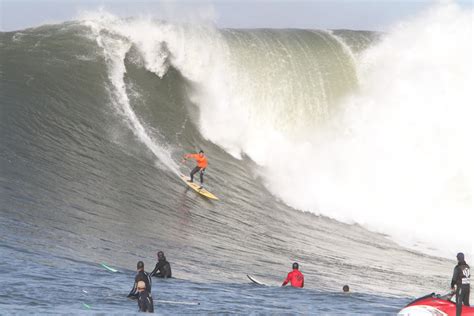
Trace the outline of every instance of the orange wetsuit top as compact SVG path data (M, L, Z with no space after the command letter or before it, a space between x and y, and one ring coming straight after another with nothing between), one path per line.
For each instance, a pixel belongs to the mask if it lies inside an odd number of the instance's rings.
M201 168L207 168L208 164L207 158L203 155L202 157L198 154L187 154L183 157L188 158L192 158L196 160L197 162L197 166Z
M288 273L287 277L284 281L282 285L283 286L290 282L292 287L298 287L303 288L304 284L304 277L302 273L297 269L293 269L293 271Z

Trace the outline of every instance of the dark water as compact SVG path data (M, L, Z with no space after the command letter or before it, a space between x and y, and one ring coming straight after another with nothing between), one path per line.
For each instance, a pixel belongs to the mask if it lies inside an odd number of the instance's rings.
M166 153L178 164L183 153L203 147L211 160L206 177L209 189L222 199L216 202L202 198L186 188L174 172L168 168L140 138L117 108L109 71L102 50L90 36L90 29L74 22L11 33L1 33L1 54L0 229L0 310L4 313L81 313L90 310L82 304L89 304L92 312L126 314L136 312L136 303L125 298L132 285L135 263L143 259L147 271L154 267L156 250L163 250L171 263L176 280L154 281L152 293L156 300L199 302L198 306L155 303L155 309L165 314L226 313L282 314L393 315L413 297L447 289L453 262L404 249L380 234L372 233L357 225L344 224L331 219L287 207L268 192L260 181L253 162L246 158L238 160L202 137L196 126L196 109L187 94L195 87L171 66L162 79L132 61L137 57L132 46L127 56L125 82L130 104L158 150ZM298 261L306 278L304 289L278 288L294 260ZM245 274L251 274L273 286L261 287L249 284ZM110 273L98 265L104 262L118 269L120 273ZM346 295L340 294L343 284L349 284L353 293ZM189 171L189 166L179 166L183 172Z
M3 289L1 309L9 314L31 312L48 314L81 313L87 312L112 314L134 314L136 302L127 300L124 296L131 288L130 281L133 277L134 272L130 270L122 270L117 273L113 273L87 262L78 261L45 253L24 251L2 246L1 251L9 261L1 264L2 271L7 271L14 267L20 269L11 274L7 273L2 276ZM243 279L239 282L196 282L176 278L165 280L154 280L153 286L155 312L162 314L230 313L235 314L334 314L341 315L394 314L398 309L394 306L406 304L406 299L389 296L382 296L359 293L346 294L318 289L297 289L288 287L282 288L277 285L269 286L261 286L248 283Z

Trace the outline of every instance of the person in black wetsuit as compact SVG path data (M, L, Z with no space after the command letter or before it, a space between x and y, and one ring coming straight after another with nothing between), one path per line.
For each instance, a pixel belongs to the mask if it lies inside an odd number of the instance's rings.
M469 307L470 285L470 267L465 261L463 253L458 253L457 256L458 263L454 269L453 275L451 283L451 289L456 291L456 315L459 316L461 315L462 308L462 304Z
M135 281L132 289L128 295L127 297L133 299L137 299L139 295L138 286L138 282L142 281L144 282L146 287L146 291L151 294L151 278L148 273L147 274L144 270L144 264L142 261L138 261L137 266L137 273L135 277Z
M157 252L158 261L154 269L150 274L150 276L154 276L160 278L171 278L172 276L171 268L170 264L166 259L165 254L161 251Z
M138 304L139 312L146 312L153 313L154 311L153 299L151 295L146 289L146 285L144 281L140 281L137 283L138 297Z

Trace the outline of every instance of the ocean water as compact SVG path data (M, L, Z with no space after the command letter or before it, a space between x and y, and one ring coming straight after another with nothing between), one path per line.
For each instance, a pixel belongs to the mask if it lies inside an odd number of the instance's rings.
M136 303L125 298L132 286L136 262L143 259L147 272L154 267L156 251L163 250L172 265L174 280L154 280L152 291L156 310L164 314L188 314L231 313L244 314L393 315L413 298L432 292L448 292L455 253L465 251L469 263L473 253L472 232L472 128L472 13L447 4L433 9L385 33L344 30L251 30L217 29L208 23L184 24L139 18L121 19L104 12L86 14L81 20L17 31L1 33L0 208L0 309L3 314L136 313ZM221 199L211 202L185 187L177 175L194 167L180 163L182 154L204 149L210 161L204 185ZM298 261L305 276L305 289L279 288L293 261ZM270 286L264 287L251 284L245 275L252 274ZM101 268L103 262L119 270L116 274ZM344 283L351 286L351 294L341 294ZM192 302L200 305L174 304L160 301Z

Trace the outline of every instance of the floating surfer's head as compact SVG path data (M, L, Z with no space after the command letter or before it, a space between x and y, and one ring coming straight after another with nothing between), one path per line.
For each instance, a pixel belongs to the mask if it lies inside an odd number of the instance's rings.
M146 285L144 281L139 281L137 284L137 288L138 292L141 292L145 290L146 289Z
M458 262L463 262L465 261L464 254L460 252L461 253L458 253L456 257L457 257Z
M138 261L137 264L137 270L143 270L144 268L144 263L142 261Z
M348 285L344 285L343 288L343 292L347 292L345 293L349 292L349 286Z
M165 256L163 251L158 251L157 254L158 260L161 260L165 259Z
M201 150L200 149L199 154L201 157L204 156L204 152L205 151Z
M295 261L292 265L293 270L294 269L297 269L298 271L299 267L299 264L296 262Z

